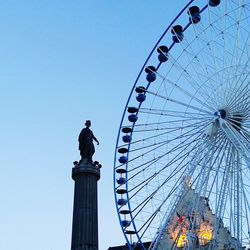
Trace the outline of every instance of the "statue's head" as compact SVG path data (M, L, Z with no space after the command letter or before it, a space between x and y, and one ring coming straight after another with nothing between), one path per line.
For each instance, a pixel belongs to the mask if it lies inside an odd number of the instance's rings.
M85 125L86 127L90 127L91 125L91 121L90 120L86 120Z

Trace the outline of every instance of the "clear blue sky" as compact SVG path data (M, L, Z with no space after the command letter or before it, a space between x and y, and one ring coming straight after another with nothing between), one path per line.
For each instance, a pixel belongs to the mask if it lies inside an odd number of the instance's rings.
M92 128L101 145L96 148L95 158L103 164L102 177L99 183L99 238L100 250L104 250L111 246L123 244L125 240L121 232L116 214L113 193L113 159L116 137L123 109L134 80L148 54L166 27L187 1L139 0L78 0L72 1L60 0L36 0L28 1L9 0L0 2L0 113L1 117L0 130L0 193L1 200L0 213L0 250L70 250L73 195L73 182L71 178L72 161L79 159L77 137L87 118L92 120Z

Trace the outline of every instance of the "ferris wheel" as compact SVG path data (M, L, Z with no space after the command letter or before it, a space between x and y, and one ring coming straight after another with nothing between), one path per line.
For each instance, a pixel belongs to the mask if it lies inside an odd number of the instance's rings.
M237 249L250 248L250 75L250 16L250 0L193 0L188 2L167 28L152 50L137 77L124 110L118 134L114 164L114 187L116 207L121 227L129 249Z

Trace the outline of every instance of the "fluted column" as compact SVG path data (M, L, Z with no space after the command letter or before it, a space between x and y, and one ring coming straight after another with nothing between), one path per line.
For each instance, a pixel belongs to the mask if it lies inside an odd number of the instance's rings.
M100 178L100 168L94 164L86 163L81 163L72 168L72 177L75 182L74 197L73 218L72 229L72 233L71 250L98 250L98 219L97 182Z

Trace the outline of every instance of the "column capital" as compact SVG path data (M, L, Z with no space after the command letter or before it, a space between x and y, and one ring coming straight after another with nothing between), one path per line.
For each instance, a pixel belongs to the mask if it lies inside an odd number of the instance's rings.
M92 174L96 176L98 181L100 178L100 167L92 163L88 163L80 162L72 168L72 179L74 180L79 176L83 174Z

